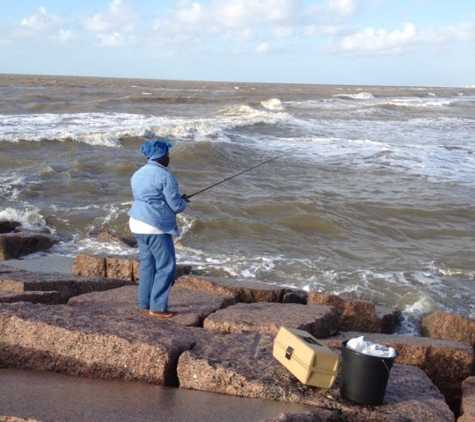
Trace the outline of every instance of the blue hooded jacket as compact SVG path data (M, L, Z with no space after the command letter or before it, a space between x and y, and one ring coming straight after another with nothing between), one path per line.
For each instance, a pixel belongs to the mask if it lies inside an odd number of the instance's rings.
M137 220L141 221L158 228L165 233L173 235L179 235L179 231L176 218L177 214L185 210L187 203L180 195L177 181L171 173L162 165L150 159L145 165L135 172L131 179L131 184L134 201L128 215Z

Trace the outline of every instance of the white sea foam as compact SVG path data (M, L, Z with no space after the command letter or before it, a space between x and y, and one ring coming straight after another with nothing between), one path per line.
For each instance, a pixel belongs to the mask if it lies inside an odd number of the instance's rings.
M14 172L3 172L0 176L0 197L5 199L9 201L16 201L21 194L24 188L26 179L25 175Z
M352 94L337 94L334 96L343 99L363 100L373 99L374 95L368 92L358 92L360 93Z
M276 99L272 99L266 100L261 102L261 105L265 108L269 109L270 110L277 110L279 111L284 109L284 107L280 99L278 99L274 98Z
M192 138L198 140L211 139L228 140L223 131L235 128L262 123L275 124L281 121L287 121L289 117L286 113L278 113L256 109L246 105L241 105L224 110L216 117L188 119L118 113L89 113L67 114L0 115L0 141L13 142L25 141L38 142L45 140L51 140L64 141L71 140L95 146L121 147L121 139L127 137L145 137L156 136L182 138ZM278 109L278 100L271 100L269 109Z
M23 228L38 231L43 231L45 230L51 233L55 233L55 229L47 225L43 215L41 214L41 210L35 207L29 206L22 209L18 209L10 207L5 208L0 210L0 220L12 221L19 222Z
M406 306L400 313L401 323L401 327L399 331L400 334L416 335L420 335L420 325L422 318L432 312L436 311L438 307L434 300L428 296L422 295L419 299L412 303Z

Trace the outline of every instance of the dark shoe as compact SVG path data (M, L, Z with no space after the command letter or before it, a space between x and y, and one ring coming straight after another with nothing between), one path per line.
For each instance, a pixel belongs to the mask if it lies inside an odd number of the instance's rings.
M150 310L149 313L150 316L160 318L171 318L177 314L177 312L171 312L167 311L163 312L159 311L154 311Z

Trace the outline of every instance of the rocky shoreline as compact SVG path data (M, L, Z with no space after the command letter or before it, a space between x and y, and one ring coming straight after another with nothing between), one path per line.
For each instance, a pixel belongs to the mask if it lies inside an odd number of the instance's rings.
M80 377L134 382L241 397L310 405L312 410L301 413L283 413L268 421L422 421L475 422L475 388L474 365L475 321L461 316L439 312L426 316L422 322L423 338L392 334L397 323L397 312L366 302L345 300L336 296L276 286L256 281L208 277L196 274L187 266L180 266L170 297L170 308L179 314L171 320L163 321L151 318L136 306L138 263L137 257L95 256L80 254L74 260L71 273L52 271L33 271L15 267L5 260L0 267L0 367L54 372ZM391 372L383 404L379 406L362 406L341 398L339 390L339 377L330 389L304 386L272 356L273 342L280 326L305 330L339 354L343 341L362 335L368 340L396 348L398 354ZM0 409L0 420L13 421L14 415L3 415Z
M427 334L435 333L440 338L399 336L387 333L396 322L396 313L365 302L349 301L315 292L308 293L248 280L233 280L192 275L189 267L181 267L170 297L170 307L180 313L170 321L156 321L136 308L136 282L133 277L139 263L133 258L78 255L74 262L72 274L56 273L37 273L5 265L0 266L0 367L61 372L76 376L134 381L244 397L293 402L315 406L315 410L297 415L281 415L278 420L366 421L472 421L473 409L463 397L473 395L473 342L450 339L456 335L473 336L473 321L449 314L430 315L423 326ZM331 389L303 386L272 357L272 346L277 330L282 325L306 330L337 352L344 340L363 334L368 340L396 348L399 354L392 369L383 406L361 406L340 398L338 380ZM468 324L460 333L461 321Z

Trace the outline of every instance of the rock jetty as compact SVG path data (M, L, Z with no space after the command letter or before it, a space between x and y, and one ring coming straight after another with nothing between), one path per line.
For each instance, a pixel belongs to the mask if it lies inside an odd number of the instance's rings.
M136 307L138 260L133 257L81 255L76 256L71 275L56 273L40 274L0 264L0 367L50 371L81 377L134 381L243 397L299 403L313 406L312 411L300 414L282 414L273 421L308 421L325 422L350 421L475 422L474 336L475 321L456 315L441 313L430 315L422 323L425 337L412 337L393 334L397 323L397 312L367 302L346 300L332 295L298 290L255 281L210 277L194 274L189 266L180 266L170 297L170 309L179 313L171 320L156 320ZM391 371L383 404L379 406L358 405L340 397L338 376L332 388L326 389L303 385L272 356L274 338L281 326L306 330L338 354L343 341L363 335L368 340L394 348L399 352Z

